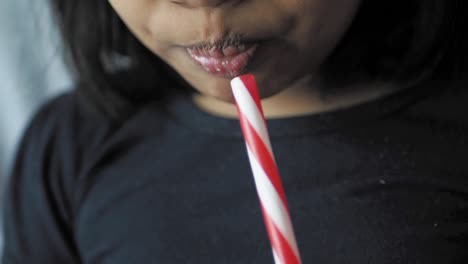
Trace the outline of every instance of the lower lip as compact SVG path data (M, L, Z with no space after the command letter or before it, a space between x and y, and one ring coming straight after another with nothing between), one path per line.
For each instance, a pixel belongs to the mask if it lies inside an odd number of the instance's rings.
M244 70L248 65L254 54L256 50L258 45L256 44L251 46L244 51L239 53L232 56L227 56L220 58L205 55L193 52L189 49L187 49L189 56L199 65L207 72L213 75L218 77L229 78L233 78L242 74Z

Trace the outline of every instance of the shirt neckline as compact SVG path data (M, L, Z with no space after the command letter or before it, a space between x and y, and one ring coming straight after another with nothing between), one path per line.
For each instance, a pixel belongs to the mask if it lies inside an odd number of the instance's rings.
M433 89L429 89L423 85L409 87L367 102L326 112L294 117L268 119L267 124L270 136L271 137L303 136L324 133L328 133L342 129L363 125L368 123L390 115L411 105L426 97ZM179 123L201 133L225 137L242 137L242 132L238 120L234 119L217 116L200 109L193 101L190 94L174 94L167 102L166 107L173 118Z

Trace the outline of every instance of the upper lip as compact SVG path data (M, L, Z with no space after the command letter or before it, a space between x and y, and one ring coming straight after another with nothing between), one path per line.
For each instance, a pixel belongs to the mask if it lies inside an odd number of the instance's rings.
M245 37L241 34L229 36L223 38L219 38L211 41L200 41L188 44L182 46L191 50L204 50L206 51L216 49L221 50L229 46L248 46L259 43L265 41L264 39L256 38L251 38Z
M242 44L225 46L223 47L219 47L213 46L208 49L187 49L187 50L191 56L202 57L209 57L221 59L222 58L231 57L236 55L249 49L254 46L256 45L252 44L248 45L243 43Z

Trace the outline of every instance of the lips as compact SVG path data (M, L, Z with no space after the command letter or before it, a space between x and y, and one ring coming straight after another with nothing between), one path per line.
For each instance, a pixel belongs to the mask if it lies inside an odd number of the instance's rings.
M229 78L233 78L241 74L248 65L256 50L258 45L256 44L239 44L235 45L229 45L222 48L218 47L212 47L208 49L202 48L187 48L187 51L190 57L199 65L210 74L220 77Z

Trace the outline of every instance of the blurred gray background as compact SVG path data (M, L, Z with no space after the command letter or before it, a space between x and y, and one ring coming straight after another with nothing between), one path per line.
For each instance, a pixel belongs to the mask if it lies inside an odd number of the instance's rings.
M47 0L37 0L33 1L23 0L0 0L0 103L1 107L0 116L0 195L3 195L6 180L9 173L18 141L28 121L34 112L44 101L53 96L64 91L71 86L71 79L65 68L61 57L62 51L55 26L53 24ZM0 255L3 242L0 230ZM4 201L0 200L0 204Z

